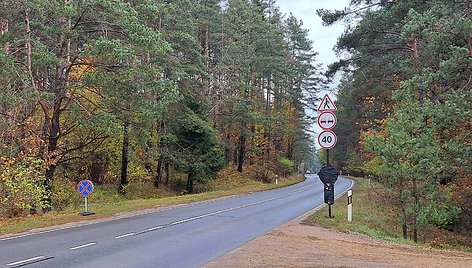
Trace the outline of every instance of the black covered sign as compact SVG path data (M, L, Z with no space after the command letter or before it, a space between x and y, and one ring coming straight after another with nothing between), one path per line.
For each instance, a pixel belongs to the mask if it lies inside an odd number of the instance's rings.
M325 183L324 186L324 201L325 203L330 205L334 204L334 184L330 183Z
M334 184L336 181L338 177L338 173L333 166L325 166L319 171L318 175L320 179L324 184L324 201L325 203L330 205L334 204Z
M329 183L334 184L336 181L338 177L338 173L332 165L328 166L322 167L318 174L319 177L322 182L326 184L327 183Z

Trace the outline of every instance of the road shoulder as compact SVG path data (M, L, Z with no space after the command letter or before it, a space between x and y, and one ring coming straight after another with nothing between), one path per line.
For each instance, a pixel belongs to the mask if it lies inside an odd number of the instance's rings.
M218 267L472 267L472 254L456 251L447 251L432 249L428 249L395 243L376 239L357 233L345 233L315 225L308 225L303 222L316 209L281 226L218 258L203 267L209 268Z

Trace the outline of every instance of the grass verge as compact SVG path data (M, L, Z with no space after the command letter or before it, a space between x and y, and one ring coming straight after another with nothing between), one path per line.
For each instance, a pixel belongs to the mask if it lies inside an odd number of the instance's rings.
M430 240L428 236L433 232L436 234L444 234L445 231L435 229L423 230L419 243L415 243L411 240L407 239L403 239L401 227L398 221L398 216L395 212L394 208L383 198L383 187L379 184L368 179L350 177L356 182L353 191L353 205L352 222L347 222L347 193L339 198L332 207L332 213L335 218L328 218L328 206L325 206L309 217L306 222L310 224L317 224L324 227L336 229L343 232L355 232L365 234L372 237L388 241L418 246L422 246L446 249L454 249L468 252L472 252L472 248L452 242L438 244L434 241ZM454 234L450 233L448 239L450 240Z
M252 192L269 190L288 186L303 181L303 177L294 176L279 179L277 185L274 183L269 184L256 181L240 176L234 176L209 182L207 187L207 191L201 193L175 196L129 199L116 194L114 195L107 195L107 198L99 198L105 190L97 187L97 198L94 199L94 192L89 199L89 210L95 212L95 215L84 217L77 214L84 209L75 207L59 212L53 212L37 215L11 219L7 218L0 218L0 235L11 234L18 233L34 229L75 222L86 221L108 218L121 213L130 212L167 206L181 204L185 204L213 199L228 196L242 194Z

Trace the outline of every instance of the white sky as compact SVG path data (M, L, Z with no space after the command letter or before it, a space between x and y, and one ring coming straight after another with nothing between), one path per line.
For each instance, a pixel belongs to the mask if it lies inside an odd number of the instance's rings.
M331 10L338 9L343 9L349 5L350 0L276 0L277 4L283 14L287 14L291 13L300 20L303 20L303 28L309 30L309 37L314 43L314 50L319 53L316 60L326 68L331 63L335 62L337 58L333 50L338 38L344 31L344 24L338 23L328 27L323 26L321 20L316 13L316 9L327 9ZM323 91L318 95L321 97L328 93L333 101L336 99L333 93ZM316 122L314 122L313 129L316 133L320 133L321 131ZM317 136L315 139L316 147L320 148L316 141ZM330 88L336 88L336 82ZM334 127L334 132L337 130Z
M294 16L303 21L303 28L308 29L309 31L309 37L314 43L314 50L319 53L317 58L318 62L322 63L324 67L337 60L335 54L332 50L336 43L337 39L344 31L344 25L340 23L327 27L323 26L321 20L316 13L316 9L327 9L331 10L338 9L343 9L349 5L350 0L276 0L277 4L280 8L281 12L288 15L291 12Z

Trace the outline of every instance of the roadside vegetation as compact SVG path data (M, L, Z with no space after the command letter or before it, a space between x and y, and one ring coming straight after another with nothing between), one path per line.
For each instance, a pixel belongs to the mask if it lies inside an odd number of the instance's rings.
M360 0L351 2L347 9L334 11L317 10L326 26L343 21L350 25L339 39L335 48L344 58L330 66L329 74L333 74L339 71L343 73L337 97L337 125L334 129L338 142L331 152L330 162L345 174L370 178L384 187L381 197L392 206L403 238L421 242L424 236L438 235L437 240L441 242L443 232L450 232L472 237L472 109L472 0L458 1L443 0L425 1L380 1Z
M416 243L411 239L403 239L401 226L402 222L398 212L397 207L392 205L392 201L387 193L388 189L374 180L361 178L349 177L355 181L355 185L353 189L353 211L352 222L347 222L347 194L340 197L332 207L332 213L335 218L328 218L328 207L325 206L309 217L306 222L308 224L318 224L324 227L335 228L343 232L355 232L365 234L372 237L384 240L400 243L404 243L412 245L428 246L441 249L454 249L472 252L472 245L471 236L451 230L440 229L433 225L427 226L423 226L420 231L421 235Z
M81 205L75 189L78 181L85 179L93 181L97 189L90 201L111 205L94 207L97 212L118 211L112 204L139 208L145 197L157 204L163 197L189 195L188 200L198 199L194 194L221 188L230 189L239 181L225 181L229 187L212 182L225 170L233 170L262 183L272 183L276 177L286 176L315 164L314 144L310 132L311 117L305 112L314 109L316 94L323 85L313 46L301 21L292 15L283 16L273 0L248 1L242 0L223 1L162 0L125 1L121 0L47 1L27 1L19 6L17 0L0 1L0 133L0 217L14 219L51 213L48 218ZM242 181L249 186L253 181Z
M220 172L217 178L206 184L196 184L196 193L190 194L179 193L177 188L166 187L156 188L151 184L140 182L128 184L124 195L117 194L115 185L98 185L93 194L88 198L89 210L97 214L85 217L77 214L84 211L84 201L77 193L73 185L63 188L64 192L70 192L66 195L71 199L66 202L68 206L56 211L48 213L11 218L0 218L0 235L22 232L36 228L46 227L55 225L107 218L119 215L124 215L128 212L135 213L148 209L155 209L160 207L202 201L234 195L273 189L290 185L303 181L305 177L294 175L278 178L275 185L275 180L270 182L263 182L259 180L254 180L250 172L240 173L230 168ZM184 176L181 181L177 180L172 183L182 183Z

